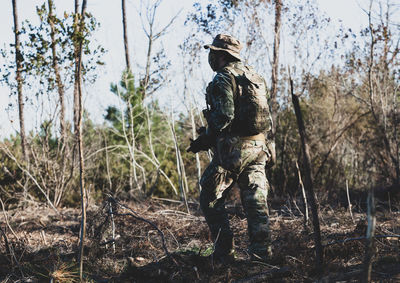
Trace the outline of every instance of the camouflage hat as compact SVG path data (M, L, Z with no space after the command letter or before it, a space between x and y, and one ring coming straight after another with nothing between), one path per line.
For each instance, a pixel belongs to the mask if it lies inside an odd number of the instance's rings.
M229 35L222 34L218 34L214 39L212 43L213 44L211 44L204 45L205 50L206 49L218 50L227 52L237 59L241 60L240 53L240 52L243 47L239 40Z

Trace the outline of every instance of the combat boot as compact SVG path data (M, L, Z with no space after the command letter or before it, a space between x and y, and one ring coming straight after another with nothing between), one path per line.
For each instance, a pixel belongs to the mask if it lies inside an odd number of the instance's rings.
M214 252L210 255L210 259L211 259L213 263L229 264L235 261L235 257L234 242L233 237L228 237L224 239L219 239L216 244Z
M215 252L209 256L210 260L211 260L212 264L221 265L228 265L234 262L235 260L235 251L233 248L228 252L230 253L221 253Z

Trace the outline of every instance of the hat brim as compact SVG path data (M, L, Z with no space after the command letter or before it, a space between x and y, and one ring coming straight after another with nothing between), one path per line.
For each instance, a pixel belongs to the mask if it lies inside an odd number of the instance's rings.
M208 44L203 46L206 49L210 49L218 51L224 51L228 53L234 57L240 60L242 60L242 59L239 54L235 52L228 49L224 49L224 48L217 47L211 44Z

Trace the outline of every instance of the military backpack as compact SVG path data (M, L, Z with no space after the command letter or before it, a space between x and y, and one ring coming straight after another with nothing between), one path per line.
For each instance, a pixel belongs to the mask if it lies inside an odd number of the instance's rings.
M232 126L232 130L242 136L249 136L261 133L266 133L270 131L272 127L272 118L270 112L269 99L268 92L265 81L251 66L244 66L244 68L230 68L226 70L233 76L234 88L236 94L235 103L235 118Z

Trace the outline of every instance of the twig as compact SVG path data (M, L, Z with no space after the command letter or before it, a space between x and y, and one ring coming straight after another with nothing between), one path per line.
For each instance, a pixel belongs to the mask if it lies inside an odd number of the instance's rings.
M24 274L22 270L19 262L14 252L9 243L7 235L5 233L1 227L0 225L0 232L2 233L4 240L6 248L7 253L11 256L11 263L13 259L14 259L22 276L23 278L24 276Z
M113 244L114 247L115 245L115 240L117 239L112 238L114 239L111 239L107 241L100 243L99 244L100 246L104 246L109 244Z
M182 204L182 201L181 200L177 200L164 198L156 197L152 196L151 199L164 201L166 202L177 203ZM187 201L188 204L200 205L199 204L198 202L191 201Z
M388 201L389 209L390 213L392 213L391 202L390 196L390 192L388 192Z
M113 204L109 203L109 211L108 211L111 218L112 232L112 240L113 250L115 254L115 226L113 214L112 205Z
M351 205L349 193L348 181L346 178L346 188L347 198L348 202L349 210L353 223L355 223L354 218L352 212L352 205Z
M171 255L168 250L166 245L164 233L152 222L144 218L137 215L137 213L128 207L122 204L118 201L112 197L109 197L108 201L111 203L112 203L116 204L125 209L126 209L131 212L129 213L118 213L114 212L114 215L123 216L131 216L136 219L147 223L157 230L161 238L162 242L163 248L167 257L171 257L172 259Z
M304 208L304 225L306 228L309 219L308 208L308 206L306 194L300 171L297 160L295 164L297 169L298 175L299 184L301 188L302 192L302 197Z
M2 209L5 219L5 221L8 227L16 239L19 240L19 238L14 231L11 226L8 220L8 217L6 212L5 209L4 203L0 197L0 204L2 205Z
M368 238L366 237L357 237L355 238L347 238L343 240L334 241L323 245L324 247L331 246L331 245L345 243L351 241L364 240ZM373 237L376 239L381 238L399 238L400 240L400 235L378 235Z
M364 269L362 278L362 282L366 282L367 283L371 282L372 262L374 255L374 241L376 221L375 211L375 207L374 192L372 188L371 189L368 196L368 225L366 239L365 250Z
M290 275L290 269L287 267L283 267L279 269L273 269L269 271L260 273L249 277L238 280L232 281L232 283L251 283L262 282L266 282L266 280L274 278L280 278L285 277Z
M57 214L57 215L61 215L60 214L51 201L48 195L39 184L38 182L31 174L28 170L22 167L23 166L19 164L15 156L10 152L8 148L4 147L2 147L3 152L13 160L19 169L23 171L35 184L37 187L45 197L48 203L51 207Z
M7 236L1 227L0 225L0 232L2 233L4 240L6 251L8 255L9 253L10 257L12 253L11 254L11 250L9 244L8 238Z
M216 244L219 238L221 230L221 228L220 228L213 244L213 254L212 252L211 257L212 268L214 271L214 253L216 248Z

